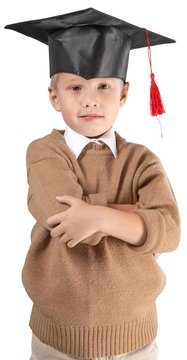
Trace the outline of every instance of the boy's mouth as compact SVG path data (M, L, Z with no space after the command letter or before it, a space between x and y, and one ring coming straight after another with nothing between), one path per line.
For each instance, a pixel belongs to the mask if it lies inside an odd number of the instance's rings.
M81 115L80 117L88 121L95 120L102 118L103 118L103 116L98 114L92 113L94 114L89 114Z

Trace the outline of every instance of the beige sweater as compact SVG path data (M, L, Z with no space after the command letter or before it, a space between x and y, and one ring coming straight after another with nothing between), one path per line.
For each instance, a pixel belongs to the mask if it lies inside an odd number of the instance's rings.
M155 300L165 286L165 276L152 253L172 251L177 247L179 241L180 223L176 201L166 175L158 158L144 146L127 142L116 133L117 147L117 157L116 159L106 145L88 144L77 160L64 141L64 131L54 130L52 133L31 143L27 152L27 164L29 188L28 199L28 207L36 222L31 234L32 239L23 270L23 283L28 294L34 303L30 323L32 330L41 341L63 352L75 357L90 358L115 355L136 350L148 344L157 336L157 322ZM101 233L97 233L71 249L65 244L59 244L58 239L51 239L46 219L54 214L66 210L67 206L56 201L55 196L64 194L75 196L91 204L107 205L107 203L118 203L135 204L137 212L142 216L146 224L148 235L144 245L137 247L130 245L119 239L109 236L103 238Z

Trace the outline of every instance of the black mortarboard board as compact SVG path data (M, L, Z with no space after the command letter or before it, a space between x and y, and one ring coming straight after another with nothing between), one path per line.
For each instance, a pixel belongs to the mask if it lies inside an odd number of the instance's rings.
M47 18L17 23L5 26L6 29L11 29L33 38L49 45L50 69L50 76L56 73L63 72L67 72L77 74L87 79L99 77L116 77L125 80L127 71L129 52L132 49L147 47L148 43L145 29L131 24L107 14L103 13L92 8ZM150 31L148 31L151 46L156 45L176 42L173 40Z

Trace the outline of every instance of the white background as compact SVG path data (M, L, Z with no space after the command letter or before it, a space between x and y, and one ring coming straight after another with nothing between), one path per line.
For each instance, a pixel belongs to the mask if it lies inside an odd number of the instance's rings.
M144 143L159 155L164 165L177 198L182 220L181 244L175 252L161 255L159 262L167 276L167 285L157 302L158 307L159 329L157 340L159 348L159 360L187 359L186 336L187 310L186 281L185 273L187 275L186 246L187 229L186 224L186 185L187 181L185 152L187 152L186 127L186 85L187 81L186 62L187 47L185 22L186 18L185 1L158 0L152 1L146 0L102 2L97 0L90 1L80 0L76 2L70 0L66 2L57 0L49 1L34 0L30 1L16 0L6 0L0 10L1 52L0 60L1 80L1 125L0 130L1 162L0 175L1 237L0 254L1 296L0 317L1 359L29 360L31 331L28 326L31 304L21 284L21 270L30 242L30 233L34 220L28 212L26 203L27 185L25 162L25 155L28 144L34 139L47 134L54 128L64 128L63 118L52 109L49 102L47 88L49 81L48 52L47 46L17 33L3 28L6 24L51 16L92 7L177 40L176 44L157 46L152 49L153 67L167 112L162 118L164 138L160 138L160 129L156 119L149 115L149 67L146 49L135 50L131 52L128 76L130 91L127 103L121 111L115 126L117 131L129 141Z

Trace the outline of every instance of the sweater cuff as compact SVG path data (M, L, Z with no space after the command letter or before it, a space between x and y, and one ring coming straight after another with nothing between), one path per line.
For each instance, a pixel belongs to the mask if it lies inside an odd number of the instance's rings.
M144 221L147 231L147 236L146 240L144 244L139 246L135 246L127 243L128 247L137 252L146 253L154 253L159 248L159 244L162 243L162 247L164 247L165 238L166 234L165 223L161 213L159 211L155 210L147 209L148 210L138 209L133 211L140 215Z

